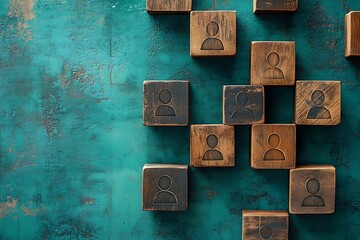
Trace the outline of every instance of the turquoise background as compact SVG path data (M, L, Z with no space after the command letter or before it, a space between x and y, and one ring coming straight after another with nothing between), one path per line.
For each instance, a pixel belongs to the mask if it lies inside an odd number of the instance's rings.
M144 163L172 163L189 164L189 127L155 128L142 126L142 84L145 79L183 79L191 81L191 123L222 123L222 85L227 84L249 84L249 43L253 40L296 40L296 78L300 80L342 80L342 124L334 127L302 126L297 129L297 164L334 164L337 169L336 213L332 215L290 215L290 239L350 239L360 239L360 162L359 158L360 122L360 58L344 59L344 15L351 10L360 10L360 0L300 0L298 12L292 15L253 15L251 0L193 0L193 10L237 10L237 58L191 59L189 55L189 15L150 16L145 12L145 0L1 0L0 5L0 239L241 239L241 213L243 209L288 209L288 170L252 170L249 165L249 126L236 127L236 168L189 169L189 208L187 212L175 213L145 212L141 210L141 171ZM293 123L294 87L274 87L266 89L266 123Z

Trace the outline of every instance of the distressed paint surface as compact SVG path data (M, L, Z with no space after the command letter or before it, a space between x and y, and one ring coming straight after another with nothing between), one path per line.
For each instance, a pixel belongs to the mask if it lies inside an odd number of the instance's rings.
M1 0L0 8L0 239L239 239L241 235L241 213L243 209L288 210L288 170L252 170L249 165L249 126L236 128L236 167L224 169L189 169L189 210L183 213L154 213L141 211L141 169L146 162L189 164L189 127L165 128L151 128L142 126L142 84L145 79L189 79L191 88L190 123L222 123L222 86L228 84L249 84L249 41L274 40L295 41L297 50L297 80L342 80L342 124L334 127L302 126L297 129L297 164L334 164L337 169L336 214L323 216L290 216L290 239L359 239L360 233L360 172L359 150L360 130L360 59L344 59L344 16L349 10L360 10L360 2L356 0L301 0L298 12L292 15L253 15L251 1L225 0L194 1L193 10L234 10L238 11L237 30L237 57L229 59L191 59L189 55L189 16L151 16L146 13L144 0L42 0ZM266 123L289 123L293 121L294 87L279 87L266 90Z

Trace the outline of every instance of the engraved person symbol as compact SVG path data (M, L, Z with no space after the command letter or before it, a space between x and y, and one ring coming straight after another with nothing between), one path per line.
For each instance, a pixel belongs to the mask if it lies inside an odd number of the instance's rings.
M325 100L325 96L323 92L320 90L316 90L312 93L311 97L311 101L312 105L313 105L309 111L308 116L307 114L307 119L331 119L331 115L328 109L326 109L323 105Z
M218 144L218 137L214 134L209 134L206 140L207 144L211 149L207 150L204 154L202 160L223 160L223 156L221 152L219 150L215 149Z
M155 116L158 116L163 117L161 116L171 117L176 116L176 113L174 108L170 105L168 104L170 103L172 99L172 95L170 90L166 89L162 89L159 93L159 100L161 104L162 105L158 106L155 112Z
M280 55L276 52L273 51L268 54L266 58L267 63L271 66L270 67L266 69L265 76L266 79L285 79L284 74L281 69L278 68L278 66L280 62Z
M172 180L170 176L166 175L163 175L159 177L157 185L160 190L155 195L153 199L153 204L156 205L177 205L178 203L178 201L176 196L172 191L171 193L170 189L172 185Z
M232 112L231 117L234 118L255 118L254 113L248 105L249 99L248 93L244 91L240 91L236 96L235 99L236 103L235 110Z
M322 197L318 195L318 194L320 190L320 182L315 178L308 178L305 185L306 190L310 195L304 198L302 202L302 207L325 207L325 203Z
M273 231L272 227L267 225L260 227L259 232L259 237L263 240L267 240L272 238L274 232Z
M268 144L269 144L271 148L266 151L263 158L263 161L272 161L285 160L285 156L284 152L280 149L278 147L280 144L281 139L279 134L275 132L274 132L270 134L268 138Z
M224 50L224 47L222 41L219 39L214 37L218 34L219 30L219 24L213 21L212 21L210 22L209 22L206 28L206 30L208 34L210 37L204 40L201 46L201 50Z

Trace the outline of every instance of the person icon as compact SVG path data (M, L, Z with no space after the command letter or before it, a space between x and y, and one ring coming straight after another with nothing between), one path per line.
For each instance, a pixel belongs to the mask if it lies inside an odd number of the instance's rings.
M266 225L261 227L260 226L259 232L259 236L262 240L266 240L271 239L274 233L274 232L271 226Z
M216 135L214 134L209 134L206 140L207 144L211 149L207 150L203 155L202 161L203 160L223 160L223 156L221 152L219 150L215 149L218 144L218 139Z
M271 66L270 67L266 69L265 76L266 79L285 79L284 74L281 69L278 68L278 66L280 62L280 55L276 52L273 51L268 54L266 58L267 63Z
M218 34L219 30L219 26L217 22L212 21L210 22L209 22L206 28L206 30L208 34L210 37L205 39L202 44L201 46L201 50L224 50L224 47L222 41L219 39L214 37Z
M263 158L263 161L278 161L285 160L285 156L284 152L280 149L278 147L280 144L280 136L279 134L274 132L275 133L271 133L268 138L268 144L269 144L271 148L266 151Z
M177 205L178 203L178 201L176 196L172 191L171 193L170 189L172 185L172 180L170 176L166 175L163 175L159 177L157 185L160 190L155 195L153 199L153 204L156 205Z
M308 178L305 185L306 190L310 195L304 198L302 202L302 207L325 207L325 203L322 197L318 195L318 194L320 190L320 182L315 178Z
M313 106L311 108L308 113L307 118L308 119L331 119L331 115L328 109L326 109L323 105L325 100L325 96L323 92L320 90L316 90L312 93L311 98L311 102Z
M166 89L162 89L159 93L159 100L161 104L162 105L158 106L155 112L155 116L164 116L171 117L176 116L176 113L174 108L170 105L168 104L170 103L172 99L172 95L170 90Z
M249 99L247 92L243 91L241 91L237 93L235 99L236 103L235 110L232 112L231 117L234 118L242 118L246 119L249 118L253 118L255 117L254 113L248 105Z

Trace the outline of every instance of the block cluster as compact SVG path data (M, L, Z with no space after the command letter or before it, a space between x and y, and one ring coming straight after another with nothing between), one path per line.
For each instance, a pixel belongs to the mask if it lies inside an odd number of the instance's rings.
M329 214L335 212L335 199L336 169L330 165L317 165L297 166L296 161L296 125L338 125L341 121L341 81L295 80L296 52L295 41L255 41L250 43L250 85L223 85L223 124L192 124L190 128L190 167L235 167L235 126L240 125L251 125L250 154L250 166L255 169L290 169L289 188L289 211L271 211L249 210L243 211L243 239L284 239L288 239L289 212L293 214ZM195 57L236 56L236 11L191 11L191 0L171 1L147 0L147 10L151 13L169 13L190 12L190 56ZM188 126L190 102L189 102L190 80L152 80L144 81L143 96L143 122L145 126ZM143 209L158 211L187 211L188 195L188 165L146 164L143 169ZM293 124L267 124L265 117L265 97L266 87L285 86L295 87L295 112ZM254 13L277 12L295 12L298 7L298 0L275 1L254 0ZM351 56L360 53L358 44L360 38L358 28L353 26L359 23L358 13L351 12L346 16L347 26L347 50Z

